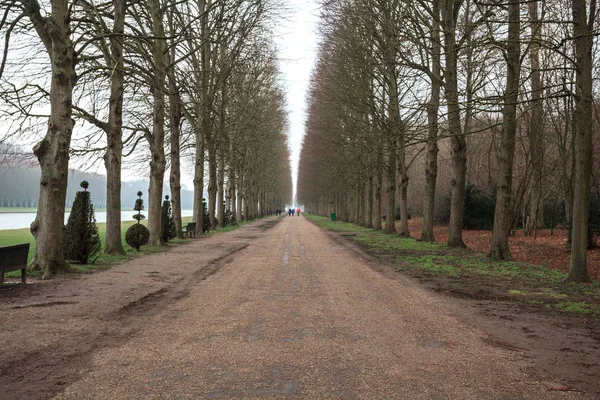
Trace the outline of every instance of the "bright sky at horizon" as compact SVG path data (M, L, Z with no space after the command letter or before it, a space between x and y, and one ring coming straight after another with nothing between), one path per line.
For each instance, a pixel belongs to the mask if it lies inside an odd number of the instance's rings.
M305 132L306 111L307 107L306 100L313 69L316 62L318 43L317 27L319 19L319 13L320 5L314 0L287 0L287 7L289 7L289 15L275 27L276 42L280 52L280 66L283 79L282 83L286 96L289 124L289 129L288 133L294 191L295 196L298 171L298 165L303 137Z

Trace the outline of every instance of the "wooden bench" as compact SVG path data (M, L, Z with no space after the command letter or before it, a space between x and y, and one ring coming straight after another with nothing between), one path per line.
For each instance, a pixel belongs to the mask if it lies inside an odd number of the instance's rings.
M186 227L182 229L182 233L184 237L185 236L191 237L193 235L195 238L196 234L196 223L194 222L190 222L192 223L188 223Z
M4 281L4 274L13 271L21 270L21 279L23 284L26 284L26 269L30 244L27 243L23 244L1 247L0 248L0 286Z

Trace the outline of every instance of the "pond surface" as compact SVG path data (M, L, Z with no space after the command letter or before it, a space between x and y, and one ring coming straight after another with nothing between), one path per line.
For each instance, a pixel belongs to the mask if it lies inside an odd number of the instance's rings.
M31 223L35 220L36 213L0 213L0 230L15 229L29 228ZM122 221L133 221L132 216L137 212L132 210L130 211L121 211L121 217ZM96 222L98 223L102 223L106 222L106 211L95 212ZM192 216L192 210L182 210L182 216ZM69 212L65 212L65 225L68 219Z

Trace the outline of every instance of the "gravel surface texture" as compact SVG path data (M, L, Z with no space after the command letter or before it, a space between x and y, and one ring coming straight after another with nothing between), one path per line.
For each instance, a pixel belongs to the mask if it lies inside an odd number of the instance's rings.
M527 373L531 365L523 352L498 345L492 338L462 317L455 307L447 307L448 298L428 291L404 278L392 279L370 267L370 261L301 217L283 217L277 225L260 228L243 228L217 239L212 238L175 249L165 255L145 257L136 262L153 264L139 277L124 273L124 278L143 285L158 276L175 281L169 286L153 286L139 301L127 303L123 293L115 294L114 302L123 302L123 307L104 314L104 329L114 336L115 323L126 314L128 330L121 339L88 351L88 356L73 373L77 379L65 379L60 390L51 394L57 399L476 399L565 399L586 398L584 393L569 391L569 387L549 377L544 378ZM162 267L180 272L181 282L175 276L150 273ZM91 310L82 306L87 296L76 296L78 303L63 307L80 307L83 316ZM169 300L153 308L156 298L162 296ZM71 320L61 328L78 329ZM199 267L203 263L213 267L211 271ZM89 291L103 290L99 283ZM107 274L119 274L118 267ZM225 249L219 256L218 245Z

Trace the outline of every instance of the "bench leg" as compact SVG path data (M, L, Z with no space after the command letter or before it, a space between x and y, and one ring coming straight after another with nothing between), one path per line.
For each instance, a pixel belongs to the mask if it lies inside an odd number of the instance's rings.
M25 268L21 270L21 280L23 285L26 285L26 270Z
M0 284L1 286L4 282L4 272L2 271L0 271Z

